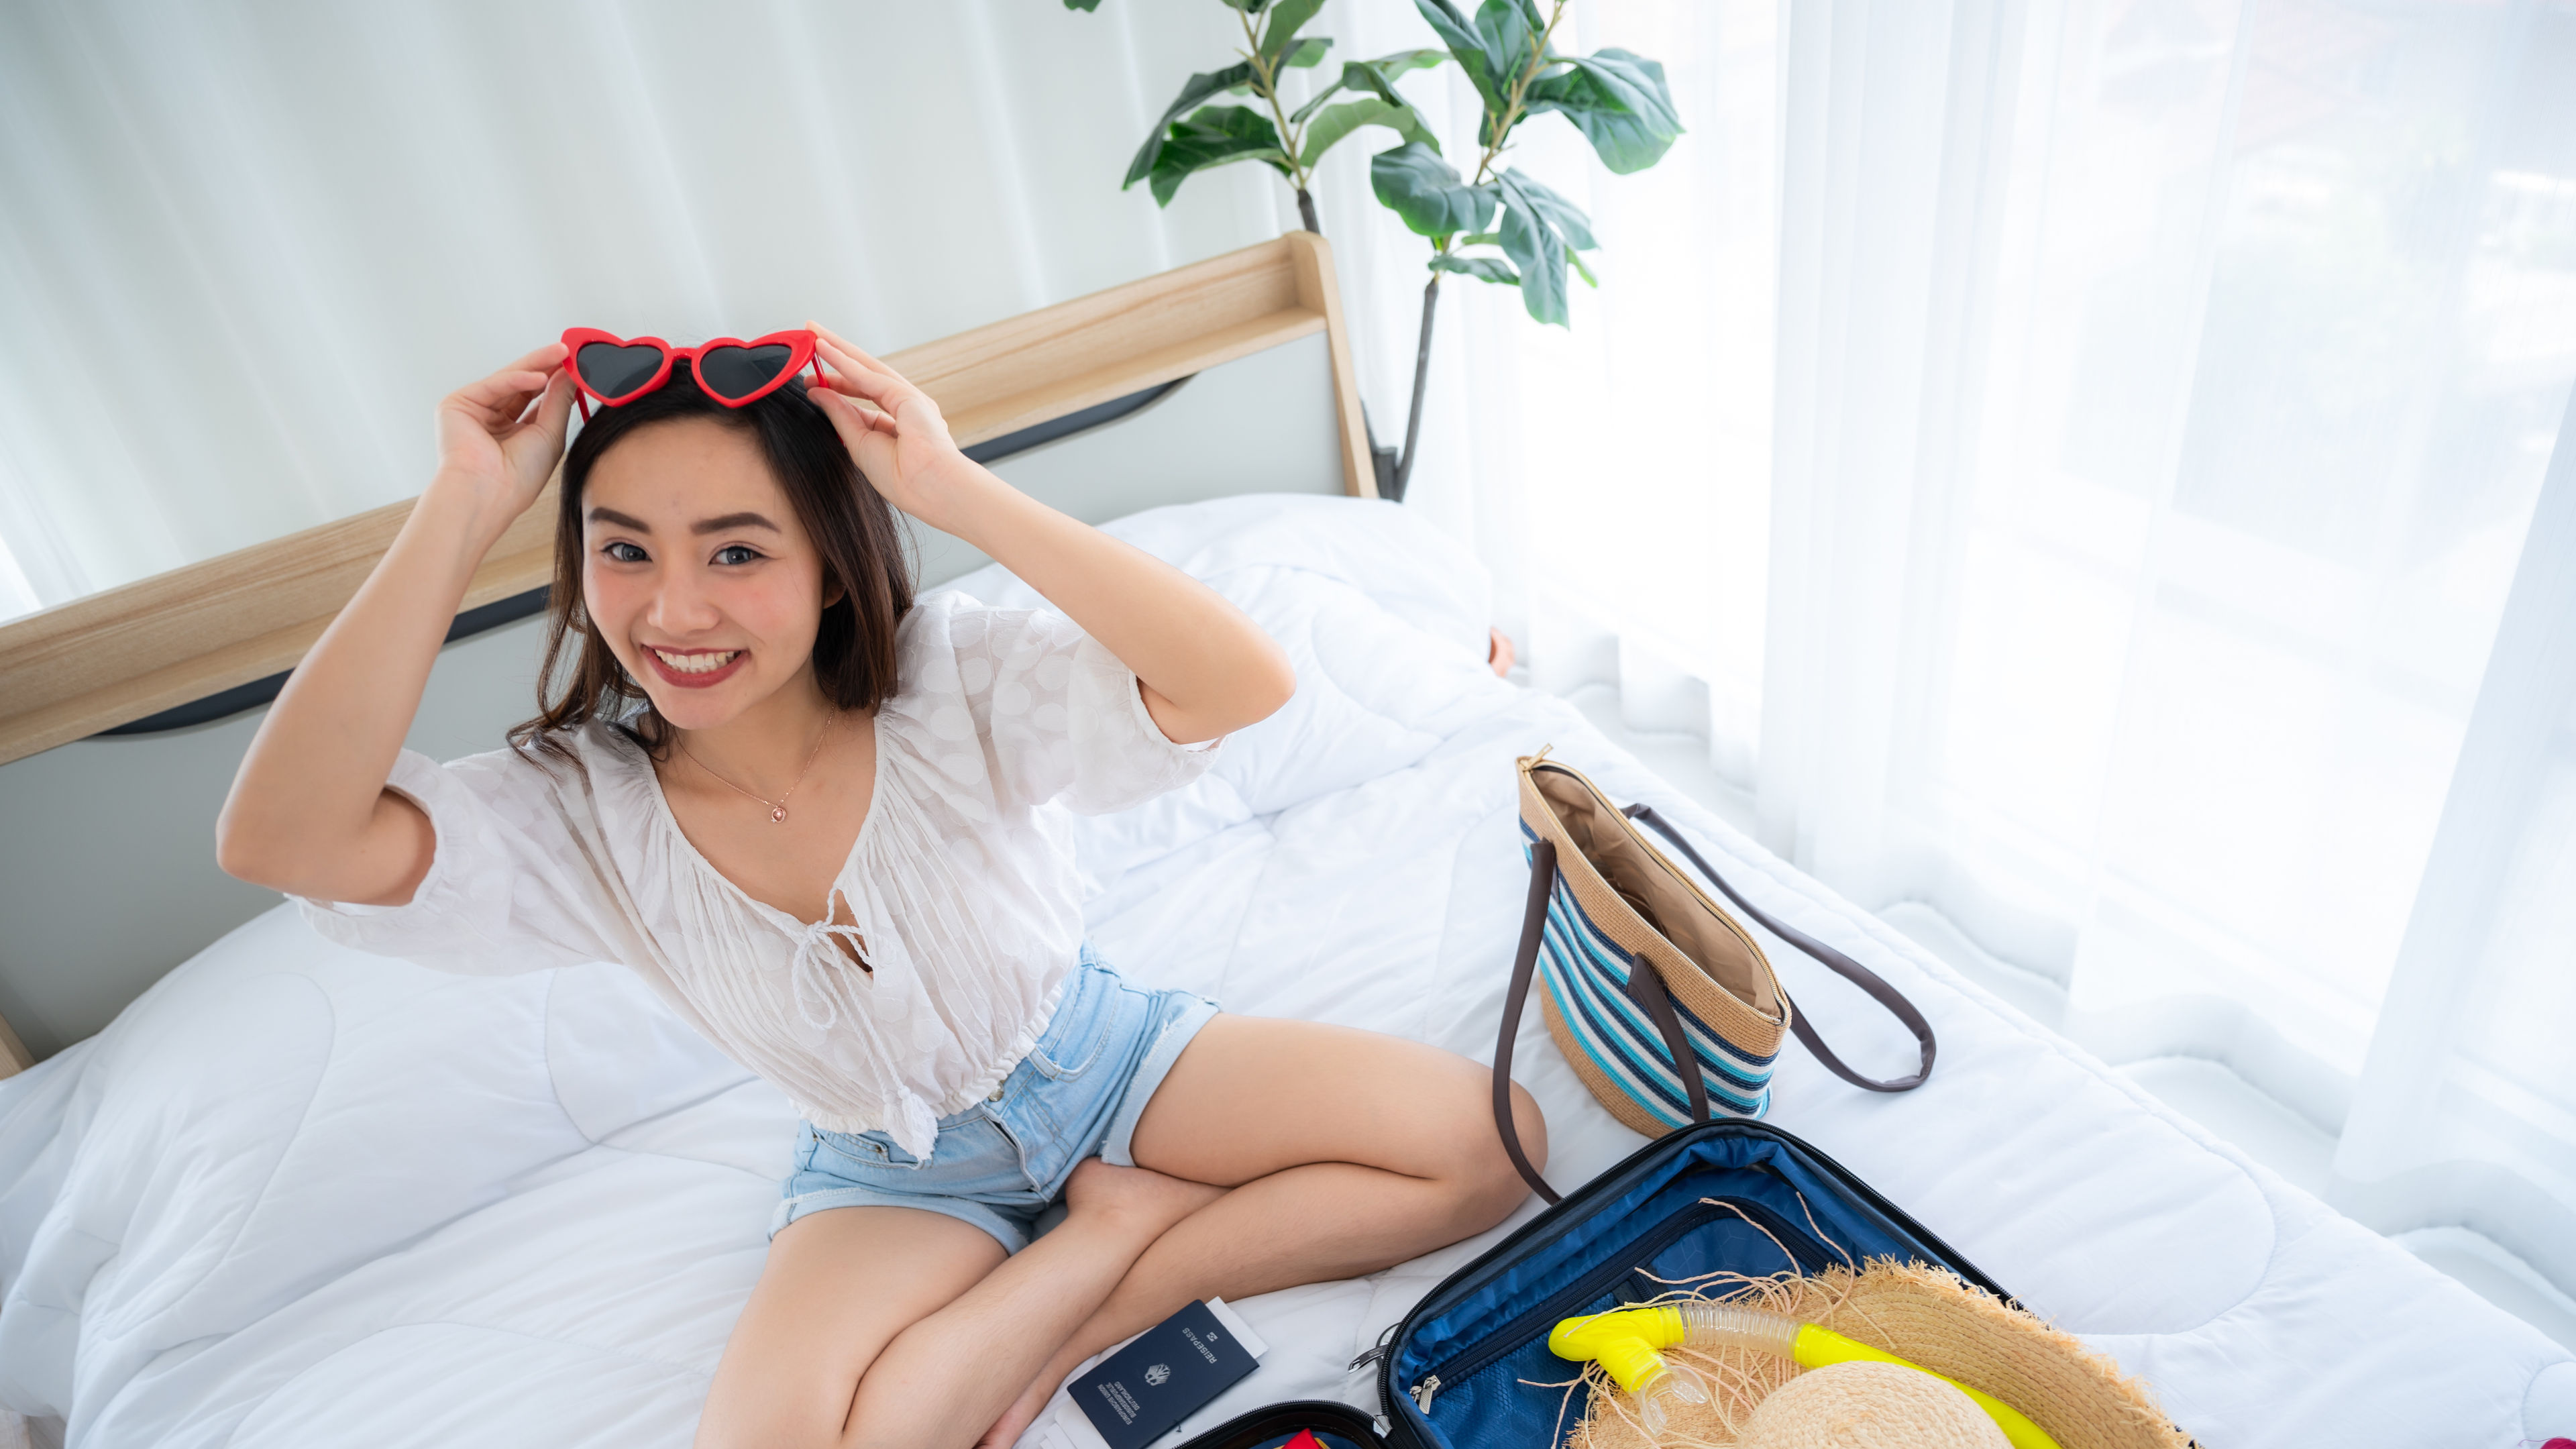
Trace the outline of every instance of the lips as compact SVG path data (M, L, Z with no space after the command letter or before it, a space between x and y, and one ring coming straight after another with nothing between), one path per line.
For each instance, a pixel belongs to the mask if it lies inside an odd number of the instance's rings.
M641 651L664 682L679 688L707 688L719 683L735 674L749 658L749 650L664 650L646 646Z

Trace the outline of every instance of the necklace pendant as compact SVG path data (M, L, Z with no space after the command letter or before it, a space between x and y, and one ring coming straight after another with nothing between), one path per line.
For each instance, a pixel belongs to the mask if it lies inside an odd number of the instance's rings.
M788 817L787 809L782 805L772 806L770 817L774 823L784 823Z

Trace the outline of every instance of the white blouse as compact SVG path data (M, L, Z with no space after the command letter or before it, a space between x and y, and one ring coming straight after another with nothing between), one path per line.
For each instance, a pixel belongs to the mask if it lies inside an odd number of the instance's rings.
M425 810L436 831L435 859L409 904L387 908L302 900L306 917L329 939L453 972L504 974L605 959L630 965L718 1048L782 1089L815 1126L836 1132L885 1131L908 1152L928 1157L939 1120L988 1096L1035 1044L1078 957L1084 923L1067 833L1050 800L1086 814L1122 810L1199 776L1217 751L1173 744L1147 714L1134 673L1066 618L1046 612L987 609L953 592L922 598L898 628L899 692L876 712L875 792L859 834L834 881L856 922L809 924L753 899L719 873L680 832L644 750L619 730L596 723L562 736L578 765L500 750L441 765L405 750L387 782ZM872 973L848 961L832 937L863 939Z

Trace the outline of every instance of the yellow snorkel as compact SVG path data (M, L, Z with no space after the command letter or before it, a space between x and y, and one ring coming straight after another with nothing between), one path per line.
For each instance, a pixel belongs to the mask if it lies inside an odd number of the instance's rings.
M2054 1440L2024 1415L1994 1397L1876 1348L1782 1314L1728 1305L1693 1302L1616 1311L1561 1320L1549 1335L1548 1348L1563 1359L1597 1361L1621 1388L1636 1398L1651 1430L1664 1419L1660 1400L1670 1397L1696 1403L1705 1396L1687 1377L1672 1373L1661 1351L1675 1346L1745 1348L1792 1360L1805 1369L1854 1360L1896 1364L1941 1379L1969 1396L2000 1428L2013 1449L2060 1449Z

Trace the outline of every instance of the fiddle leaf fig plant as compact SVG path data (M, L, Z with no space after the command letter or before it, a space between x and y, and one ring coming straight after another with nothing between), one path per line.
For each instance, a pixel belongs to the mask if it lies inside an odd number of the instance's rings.
M1320 69L1331 38L1300 34L1326 0L1219 0L1235 13L1244 38L1235 64L1192 75L1136 153L1123 186L1146 182L1158 204L1167 206L1187 177L1216 166L1251 160L1270 167L1292 188L1306 229L1322 233L1310 185L1315 166L1333 146L1370 126L1392 131L1396 144L1370 158L1374 197L1431 246L1405 438L1401 452L1378 448L1382 493L1401 499L1419 439L1437 300L1443 277L1454 275L1518 289L1528 315L1543 323L1570 325L1568 272L1590 286L1596 280L1581 254L1599 248L1585 214L1562 195L1514 167L1498 166L1523 122L1550 111L1566 117L1611 172L1625 175L1655 165L1683 131L1659 62L1614 47L1581 57L1559 53L1550 44L1571 0L1484 0L1471 18L1452 0L1413 0L1441 45L1343 63L1336 78L1316 86L1292 111L1281 87L1291 71ZM1455 63L1480 99L1475 170L1465 176L1446 158L1437 135L1395 84L1406 72ZM1068 9L1094 11L1101 0L1062 0Z

